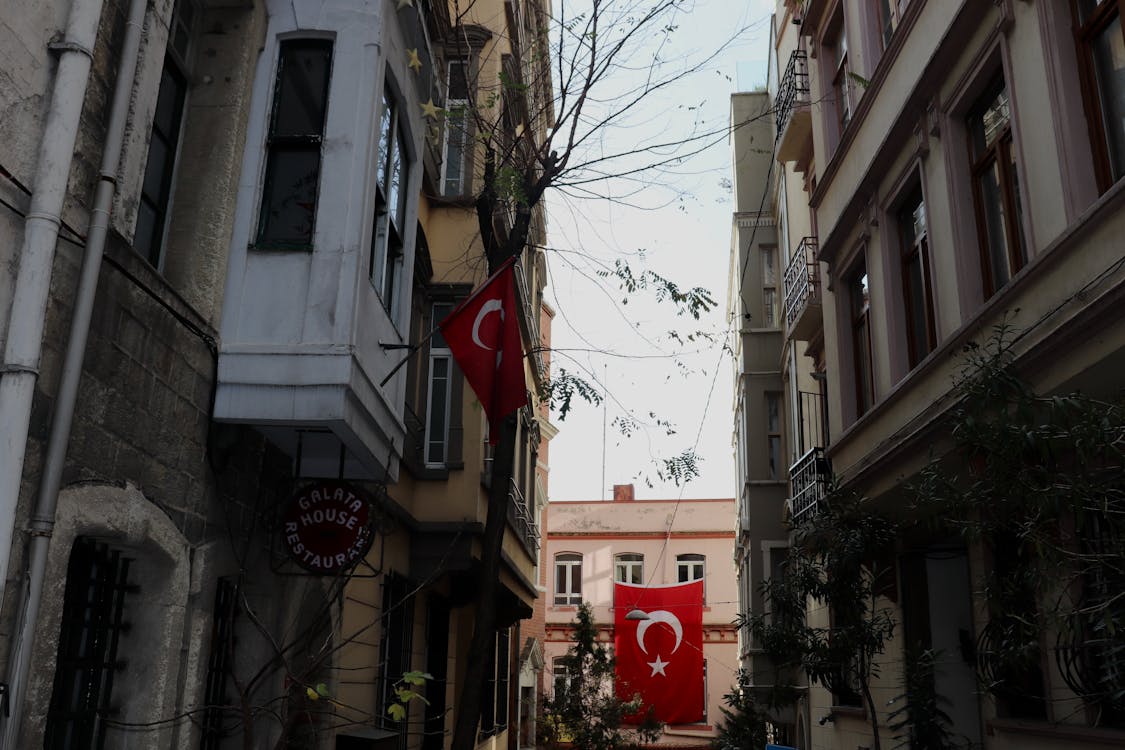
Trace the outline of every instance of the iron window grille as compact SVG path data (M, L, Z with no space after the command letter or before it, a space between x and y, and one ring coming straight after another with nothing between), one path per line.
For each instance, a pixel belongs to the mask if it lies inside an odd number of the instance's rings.
M50 750L101 750L106 747L107 719L118 713L112 702L114 676L124 665L117 657L121 637L128 627L124 614L127 595L135 593L137 589L129 583L129 569L133 560L93 539L83 537L76 540L69 559L52 696L46 724L44 747Z

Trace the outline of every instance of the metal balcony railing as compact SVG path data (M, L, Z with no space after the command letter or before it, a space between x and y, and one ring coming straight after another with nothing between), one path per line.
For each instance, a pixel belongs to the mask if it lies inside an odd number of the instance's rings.
M829 463L823 448L815 447L806 452L790 469L790 480L793 494L789 502L791 520L795 525L817 513L819 503L826 497L829 475Z
M784 276L786 325L790 330L810 303L820 304L821 294L818 263L816 258L818 245L816 236L806 236L801 239L795 252L787 265Z
M775 104L776 134L780 138L795 107L809 104L809 88L807 54L804 50L796 50L792 53L778 89Z
M517 533L533 560L538 560L538 556L540 536L536 523L526 502L522 491L513 479L509 484L508 520Z

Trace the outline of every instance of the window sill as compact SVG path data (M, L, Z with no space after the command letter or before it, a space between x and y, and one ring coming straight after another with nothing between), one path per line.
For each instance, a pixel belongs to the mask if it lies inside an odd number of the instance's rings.
M302 252L311 253L314 248L313 243L303 244L276 242L257 242L248 244L248 250L252 251L267 252Z

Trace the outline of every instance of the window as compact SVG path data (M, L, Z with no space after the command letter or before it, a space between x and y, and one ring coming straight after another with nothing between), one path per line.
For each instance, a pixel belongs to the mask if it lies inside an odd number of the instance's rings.
M874 404L874 384L869 315L870 295L865 261L862 259L849 278L847 286L851 313L852 345L857 404L857 416L865 413Z
M776 328L778 323L777 272L777 249L773 247L761 247L762 269L763 301L765 328Z
M554 604L559 605L576 605L582 603L582 555L577 553L560 553L555 556L555 574L556 582Z
M425 463L429 466L442 466L446 464L449 434L452 372L452 356L441 332L437 330L430 342L428 397L426 413L426 434ZM432 319L435 326L453 310L452 302L440 302L433 305Z
M379 128L379 150L376 168L376 202L370 265L370 277L381 297L384 306L390 314L396 306L397 278L400 273L404 251L404 238L409 160L405 131L401 124L398 100L394 98L388 82L384 87Z
M776 480L781 478L782 468L782 456L780 418L781 410L781 394L777 392L765 392L767 447L767 472L770 479Z
M321 40L294 40L281 43L280 54L267 142L265 179L257 239L258 246L309 249L312 243L315 221L324 128L332 53L332 43Z
M384 578L382 608L381 661L379 704L377 715L381 717L384 728L400 731L398 748L405 748L409 715L401 721L394 721L387 715L386 708L395 702L394 686L404 673L411 669L414 600L408 580L403 576L391 573ZM406 708L409 713L410 707L407 703Z
M236 646L235 629L238 613L238 587L232 578L223 577L218 580L214 605L210 644L210 651L204 695L205 708L201 724L200 750L219 750L226 733L223 726L223 719L226 714L225 707L232 705L231 697L226 690L231 680L231 666L234 659Z
M467 115L469 104L468 73L468 60L450 60L447 66L448 92L445 123L445 140L442 164L442 194L449 196L459 196L466 192L466 171L469 119Z
M1104 192L1125 174L1125 29L1122 25L1125 0L1074 0L1075 25L1087 119L1095 160L1095 171L1100 192Z
M876 0L878 7L878 14L879 26L882 44L884 50L888 47L897 27L901 22L908 0Z
M487 669L488 676L485 689L482 695L480 728L482 736L487 737L507 729L510 693L509 687L511 636L511 628L502 628L497 631L493 648Z
M927 221L921 188L919 186L907 199L897 212L897 221L900 241L902 281L907 333L909 365L912 369L936 347L936 334L928 253Z
M553 685L553 692L554 698L557 702L569 687L571 679L568 660L564 657L555 657L552 663Z
M169 55L165 61L158 93L138 211L134 247L153 266L159 268L161 264L164 236L171 199L174 172L187 90L186 79L176 62Z
M112 697L114 677L120 666L118 659L119 639L128 626L124 618L126 598L132 591L129 582L129 569L132 561L121 553L91 539L83 537L75 541L68 563L53 688L44 741L44 749L92 748L100 750L106 746L107 724L102 719L113 712Z
M851 118L850 85L849 78L850 74L847 39L841 4L832 23L832 28L824 45L830 48L830 56L831 68L829 72L835 105L837 136L842 136Z
M700 580L704 580L705 572L705 558L704 554L689 553L677 555L676 559L677 571L677 578L678 582L682 583Z
M636 553L624 553L615 555L614 562L614 581L622 583L643 584L643 555Z
M970 112L967 119L972 167L972 185L980 245L985 297L989 297L1006 284L1025 262L1020 192L1010 125L1009 103L1003 78L992 84Z

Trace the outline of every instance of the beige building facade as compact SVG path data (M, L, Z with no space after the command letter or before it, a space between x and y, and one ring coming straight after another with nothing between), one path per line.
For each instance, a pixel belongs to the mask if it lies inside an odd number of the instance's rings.
M788 487L784 515L795 524L816 515L830 478L864 495L875 508L894 513L903 506L903 491L931 458L950 453L951 388L967 344L986 342L998 324L1009 325L1017 338L1011 351L1018 371L1039 393L1084 392L1109 398L1118 391L1125 349L1120 300L1125 288L1123 129L1120 113L1125 57L1120 3L1006 0L987 2L789 0L777 3L770 45L769 103L773 114L773 166L736 153L736 182L768 191L762 212L775 215L783 286L783 346L771 369L780 371ZM1055 633L1043 633L1033 702L1020 704L980 679L990 616L978 593L992 566L983 546L925 536L900 540L895 549L896 581L881 600L900 623L871 689L888 744L887 718L902 691L904 643L920 635L942 654L935 679L956 733L985 748L1109 748L1125 742L1125 729L1112 712L1098 711L1063 674ZM802 748L847 748L872 745L866 713L814 682L798 702L789 744ZM768 451L760 424L738 444ZM756 126L746 110L731 121L735 133ZM830 625L827 611L811 608L810 622ZM763 284L732 273L733 289ZM948 454L950 472L965 471L964 459ZM743 313L753 314L754 296L742 293ZM754 97L738 94L732 110Z
M545 561L553 569L547 578L545 662L549 678L554 674L555 661L570 649L569 630L581 602L591 603L601 639L612 646L614 626L614 581L641 582L655 586L700 579L704 579L703 646L706 678L704 722L694 724L666 726L658 745L705 749L714 736L723 697L737 681L738 657L737 633L733 623L737 609L736 579L732 563L735 511L734 500L636 500L633 485L616 485L612 501L557 501L549 503Z

